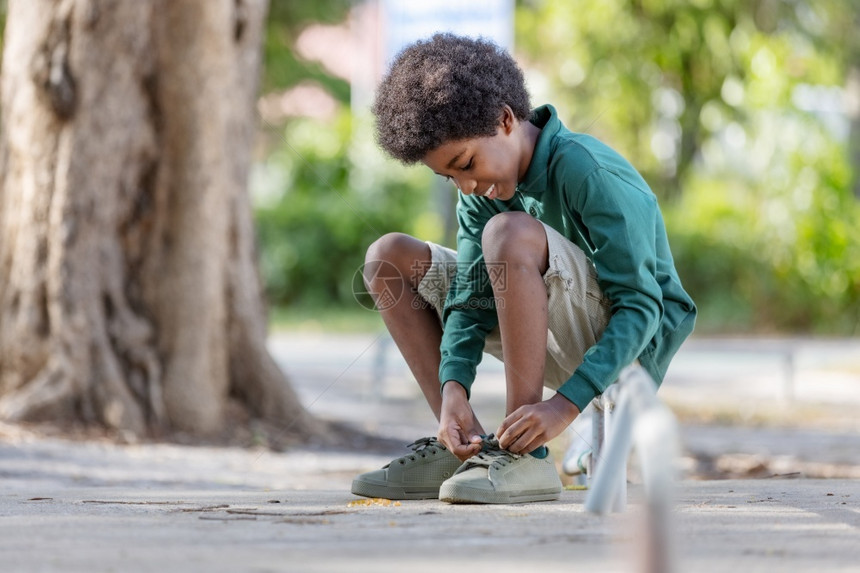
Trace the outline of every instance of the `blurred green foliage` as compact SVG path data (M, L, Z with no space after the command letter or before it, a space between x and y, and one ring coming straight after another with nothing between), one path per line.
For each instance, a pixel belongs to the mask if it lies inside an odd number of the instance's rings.
M261 267L270 303L278 307L302 308L302 315L334 306L356 306L356 292L363 289L359 275L367 246L386 232L401 231L439 241L443 225L431 202L432 175L425 170L408 169L383 156L374 143L370 117L353 115L349 110L350 92L348 83L327 73L321 64L304 60L295 53L294 44L303 27L314 24L339 24L346 19L351 0L318 0L312 3L287 0L272 0L266 29L263 92L281 91L306 81L319 84L340 103L340 110L333 121L294 117L281 125L263 125L265 156L254 167L251 184L254 201L257 232L261 250ZM359 302L368 308L371 303L367 296L359 296Z
M362 284L356 275L364 261L364 252L368 245L385 233L395 231L426 235L426 213L433 211L426 189L430 186L428 173L391 164L374 149L372 141L360 145L351 137L353 124L357 120L344 109L334 122L325 123L310 119L294 119L284 128L283 143L264 163L256 165L252 176L258 237L262 246L261 265L271 302L280 305L306 305L320 307L341 304L355 305L354 291L363 291ZM369 305L369 300L360 300L362 304Z
M349 8L354 4L349 0L315 0L311 2L305 2L293 0L270 0L264 44L264 72L262 88L264 92L282 89L295 85L304 80L312 80L322 85L338 100L345 103L349 102L349 87L348 83L327 73L319 63L303 59L297 56L294 50L295 41L303 28L311 24L336 24L341 22L347 17Z
M534 104L553 102L570 128L596 134L631 160L660 196L679 272L701 309L699 332L803 332L856 335L860 329L860 205L851 190L859 167L851 164L847 120L822 105L839 98L850 68L860 69L860 42L856 33L858 18L854 0L521 0L517 5L516 56L525 69ZM327 77L323 67L297 59L291 48L299 29L308 22L344 19L347 1L325 0L319 5L273 1L267 38L265 90L281 89L309 78L323 85L344 107L335 123L296 118L277 128L276 147L255 169L254 190L263 269L271 300L277 305L353 304L353 279L369 242L392 229L439 241L444 236L438 193L427 170L403 168L376 152L369 117L352 117L346 108L350 89L343 81Z
M821 11L821 5L846 6L853 0L818 2L771 0L574 0L564 2L524 0L517 13L517 45L529 70L534 96L550 98L564 109L572 128L592 131L597 136L609 139L653 182L663 198L678 198L682 185L703 145L732 122L746 122L757 107L769 106L781 109L790 108L793 87L801 83L834 85L844 80L844 69L831 44L840 38L826 38L837 23L826 26L822 19L841 17L841 11Z
M573 0L566 2L522 1L517 14L517 44L536 103L553 102L572 129L591 132L619 150L640 169L660 196L680 275L701 309L699 331L813 332L854 335L860 331L860 206L851 192L853 176L846 135L848 120L844 116L833 125L832 99L838 100L850 66L860 67L857 6L852 0Z

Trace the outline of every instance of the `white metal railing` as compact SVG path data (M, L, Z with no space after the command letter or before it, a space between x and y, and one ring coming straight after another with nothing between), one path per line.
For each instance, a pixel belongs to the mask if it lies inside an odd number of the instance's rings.
M652 573L664 573L672 570L671 523L676 462L679 456L679 444L677 424L671 412L656 396L656 385L648 373L637 363L624 369L617 383L610 386L604 394L595 399L595 413L593 421L593 451L589 469L590 483L585 505L587 511L601 515L625 510L627 495L627 460L632 447L637 451L643 482L648 523L644 533L649 537L644 545L646 557L638 562L643 570Z

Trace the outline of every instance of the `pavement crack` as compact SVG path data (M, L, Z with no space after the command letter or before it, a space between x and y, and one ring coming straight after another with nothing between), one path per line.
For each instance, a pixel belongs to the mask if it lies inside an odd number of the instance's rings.
M327 519L323 518L318 518L312 517L308 518L290 517L286 517L278 521L278 523L292 524L305 525L326 525L331 523L331 521Z
M269 512L261 511L250 509L227 509L225 513L232 514L245 515L262 516L266 516L281 517L288 514L281 512Z
M210 512L228 508L231 507L227 504L222 504L218 505L205 506L192 508L181 508L176 511L185 513L204 512Z
M229 515L225 516L213 515L201 515L197 518L201 520L222 521L256 521L256 517L247 515Z
M182 505L187 504L187 502L181 501L136 501L114 500L82 500L81 503L92 504L105 504L128 505Z

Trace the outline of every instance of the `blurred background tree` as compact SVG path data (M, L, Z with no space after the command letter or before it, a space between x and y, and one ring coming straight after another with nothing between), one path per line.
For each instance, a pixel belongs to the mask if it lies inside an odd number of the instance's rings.
M662 201L679 271L702 310L698 332L726 332L856 334L860 328L860 211L856 193L860 152L860 47L857 4L852 0L570 0L521 0L516 5L516 56L524 67L534 103L553 102L569 127L597 135L629 158L644 174ZM448 241L431 178L419 167L403 169L361 145L353 145L356 123L349 109L349 83L300 54L296 42L314 21L345 22L350 5L332 0L329 6L283 19L274 2L268 30L266 88L274 92L310 82L337 104L327 118L289 117L268 120L253 184L266 281L272 302L295 310L354 304L350 286L367 244L384 231L400 230L438 241ZM353 34L375 33L359 28Z
M330 52L349 66L352 34L365 32L348 29L349 10L358 3L341 0L324 0L314 3L272 2L267 28L265 69L260 109L262 119L258 162L252 174L257 229L261 247L261 265L271 303L285 314L307 316L358 309L362 325L380 323L377 316L356 303L354 283L367 246L385 232L404 231L439 240L441 224L431 202L431 176L423 170L406 168L383 157L375 147L366 117L352 112L349 71L333 72L315 60L300 55L301 32L326 26L333 37ZM360 303L370 308L369 297L361 298Z
M852 196L852 168L849 158L849 125L857 116L856 89L849 86L849 70L857 63L857 12L850 1L718 0L579 0L572 2L525 2L518 14L518 38L537 93L558 104L571 127L590 131L611 143L642 171L662 200L681 277L702 308L699 331L755 331L856 333L860 319L860 233L857 201Z
M107 427L132 437L177 432L198 435L235 434L252 419L283 425L275 440L325 433L325 426L309 415L267 350L267 326L257 265L252 215L247 186L256 131L255 115L267 0L146 0L11 0L4 28L2 74L2 130L0 134L0 417L5 421L41 421Z

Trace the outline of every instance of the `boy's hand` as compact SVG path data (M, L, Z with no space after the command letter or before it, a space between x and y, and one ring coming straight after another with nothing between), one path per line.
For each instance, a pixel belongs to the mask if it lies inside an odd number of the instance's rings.
M553 438L559 435L580 413L578 407L558 393L551 398L542 402L522 406L506 417L496 432L501 447L517 454L526 454L543 445Z
M442 393L443 399L438 438L456 457L463 461L478 453L481 449L483 431L475 416L466 396L466 391L457 381L450 381L444 385Z

